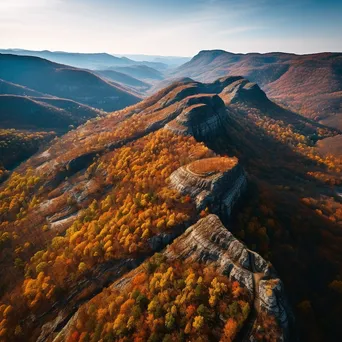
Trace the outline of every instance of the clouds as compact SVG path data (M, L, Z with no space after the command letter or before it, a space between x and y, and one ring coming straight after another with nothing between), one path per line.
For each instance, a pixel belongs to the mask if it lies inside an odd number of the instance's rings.
M336 32L341 32L342 26L341 21L336 20L338 4L333 5L331 0L327 0L325 6L314 0L291 1L273 0L175 0L171 1L151 0L13 0L0 0L0 47L17 47L31 49L42 49L97 52L104 51L115 53L137 53L175 55L192 55L203 49L223 49L236 52L261 51L259 52L279 50L294 52L307 52L342 49L342 43Z
M3 18L4 15L13 14L19 14L18 11L20 11L20 12L29 10L29 11L46 8L50 8L63 2L63 0L7 0L0 0L0 14Z

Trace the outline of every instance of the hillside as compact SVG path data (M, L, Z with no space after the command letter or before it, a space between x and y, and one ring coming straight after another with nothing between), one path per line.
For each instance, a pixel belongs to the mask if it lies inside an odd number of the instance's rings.
M198 83L176 83L138 104L99 120L89 122L52 143L47 150L34 156L18 167L1 188L2 251L1 258L8 271L1 272L2 286L2 318L6 318L2 338L20 341L24 335L30 340L45 340L46 336L54 337L83 303L96 294L108 296L104 288L157 251L161 250L200 218L212 212L229 219L246 189L247 180L244 170L236 158L218 157L202 143L195 140L209 141L223 130L229 119L224 103L214 91L224 87L220 84L206 85ZM288 318L278 324L274 313L261 308L257 315L251 308L255 294L250 287L248 291L241 275L244 271L233 272L229 275L220 270L215 271L215 265L206 265L198 258L199 267L190 262L183 270L171 259L165 263L175 268L175 277L181 280L192 272L198 277L203 273L203 285L197 289L198 300L188 298L197 312L193 325L187 328L182 321L184 306L172 299L163 299L175 306L171 316L167 305L155 318L161 317L163 323L171 319L166 331L151 327L159 337L182 332L196 336L207 333L211 314L218 327L214 335L236 336L240 331L247 336L263 334L252 327L271 325L274 336L288 335ZM158 270L152 265L151 276L159 277L160 272L171 272L159 263ZM144 295L151 301L156 294L161 301L163 294L157 288ZM121 329L119 324L113 328L117 337L128 336L128 331ZM171 281L169 295L173 296L183 289L180 282L173 290ZM131 301L129 293L121 293L130 301L120 308L123 302L117 304L121 313ZM242 259L246 252L241 249L240 264L247 268L247 261ZM93 334L91 326L86 324L84 334ZM220 299L226 302L217 315ZM140 310L146 310L146 299L141 302ZM266 302L274 299L272 290L267 296ZM103 316L104 324L113 318ZM180 316L176 325L176 309ZM13 293L17 293L15 301L11 300ZM140 331L137 320L133 325ZM216 206L222 199L224 206ZM124 311L129 315L130 306ZM222 225L216 231L225 230ZM192 289L187 285L184 291ZM100 300L103 305L108 301ZM211 224L203 222L209 228ZM117 314L113 307L112 314ZM241 330L246 325L246 332Z
M342 135L335 135L337 136L330 137L325 139L318 142L318 147L321 153L325 155L335 155L341 157L342 157Z
M143 65L136 65L138 66L121 67L117 67L112 70L114 70L128 75L134 78L136 78L143 81L156 81L163 80L164 78L163 74L159 71L153 68Z
M101 112L89 107L69 100L32 97L9 95L0 95L0 108L1 114L0 123L0 127L6 128L27 129L27 128L34 129L58 130L64 132L68 130L70 125L76 126L92 118L103 115Z
M4 174L0 178L0 182L6 174L6 169L10 169L17 165L38 151L43 146L57 135L63 134L72 128L76 127L90 119L104 116L103 112L70 100L46 97L33 97L13 95L0 95L0 166ZM39 95L39 93L27 91L27 88L14 85L14 87L8 87L6 91L20 92L23 88L25 94Z
M47 145L47 143L53 139L57 134L53 131L48 132L46 131L41 131L33 130L35 131L12 129L4 129L0 128L0 183L7 177L9 173L6 169L12 169L35 153L41 148Z
M212 81L220 77L228 75L241 75L256 83L275 101L305 116L335 128L342 129L342 121L341 117L342 109L341 99L342 83L342 53L326 53L307 55L298 55L282 53L274 53L260 54L256 53L242 54L235 54L220 50L208 51L202 51L191 60L171 73L171 77L189 77L201 81Z
M89 106L107 111L113 111L138 102L140 99L126 90L118 86L109 83L89 72L85 70L78 69L63 65L50 62L46 60L35 57L8 55L0 54L0 78L6 81L21 85L42 93L73 100Z
M92 120L52 142L47 148L20 165L0 187L0 259L3 266L0 270L0 303L1 338L7 341L131 340L179 341L192 340L215 341L221 340L292 341L297 339L311 341L335 341L340 329L341 299L339 295L342 270L341 238L342 204L336 193L341 183L342 160L335 157L325 157L317 150L317 142L337 136L337 132L274 104L257 85L241 77L225 77L208 84L185 79L174 83L139 103L97 120ZM294 330L291 306L296 314Z
M10 95L29 96L44 96L44 94L33 90L23 86L9 82L0 79L0 94Z
M117 71L111 70L98 70L94 72L102 77L114 82L116 82L124 86L131 88L138 91L145 92L151 88L151 85L138 79Z

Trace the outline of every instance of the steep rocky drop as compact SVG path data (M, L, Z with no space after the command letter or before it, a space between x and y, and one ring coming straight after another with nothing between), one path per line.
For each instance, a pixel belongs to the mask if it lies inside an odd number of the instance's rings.
M224 216L229 217L232 211L234 205L238 200L245 189L247 184L247 180L245 172L238 162L237 158L219 157L213 157L196 161L188 165L183 166L170 175L170 180L173 187L183 194L186 194L193 198L199 210L203 210L208 207L212 212L216 212Z
M256 253L250 250L238 240L233 235L222 223L216 215L208 215L189 228L165 250L165 254L170 258L180 258L186 262L190 263L195 262L201 262L213 265L219 269L221 273L237 281L248 289L253 298L256 315L255 320L259 312L263 311L270 315L276 317L282 329L282 339L286 339L291 313L285 298L283 285L272 266ZM253 341L253 329L250 333L249 340Z

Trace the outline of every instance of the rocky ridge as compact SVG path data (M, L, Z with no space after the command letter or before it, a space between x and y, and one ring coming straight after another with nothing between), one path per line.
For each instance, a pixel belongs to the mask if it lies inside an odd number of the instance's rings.
M162 253L169 261L180 260L185 264L199 263L212 266L220 273L237 282L248 290L253 304L246 327L242 332L241 340L246 341L254 341L259 328L257 323L258 317L262 313L276 318L279 325L280 333L279 340L284 341L288 339L288 330L292 315L285 299L283 285L272 266L257 254L247 248L225 227L217 216L210 214L190 227L179 237L172 242ZM109 288L124 291L130 284L133 278L146 271L146 265L142 264L113 283ZM68 323L52 341L57 342L64 341L66 336L70 335L70 329L78 319L78 311Z
M220 95L223 99L226 104L231 103L233 104L238 102L242 102L262 104L269 101L266 95L260 88L256 83L251 82L247 79L241 78L230 84L225 87L222 91Z
M202 82L211 82L224 75L241 75L258 84L274 101L302 114L306 117L313 119L334 128L341 129L341 71L342 57L341 53L324 53L300 55L281 53L271 53L261 54L257 53L241 54L236 54L220 50L202 51L191 60L172 72L169 77L178 78L186 76Z
M256 320L259 313L263 311L277 318L282 329L282 339L286 339L288 331L289 320L291 319L291 313L285 298L283 284L277 276L275 271L272 266L259 255L245 247L222 223L216 215L208 215L189 228L164 251L167 257L172 259L179 258L189 263L194 262L201 262L212 265L218 268L221 273L238 282L248 289L254 301L255 316L251 319ZM248 333L248 340L253 341L253 335L258 327L253 327Z
M210 139L219 131L227 117L226 109L222 100L218 95L213 95L199 95L188 97L184 102L184 110L173 120L164 127L176 133L180 134L193 135L198 140Z
M227 86L234 90L233 82L239 82L240 90L247 86L248 82L241 82L239 77L232 77L219 80L211 84L203 84L189 80L174 84L142 102L103 119L92 121L69 133L59 140L53 143L47 151L37 155L21 165L18 171L23 173L30 168L34 176L40 177L43 185L39 189L42 200L38 206L30 212L28 217L36 224L31 229L40 229L47 216L51 228L62 234L94 199L104 198L109 189L101 188L102 184L94 171L87 169L96 160L100 160L104 163L108 162L107 156L114 150L128 143L137 141L151 133L164 128L178 134L194 136L198 140L209 141L229 122L229 113L219 95ZM285 305L282 296L282 283L273 276L274 272L260 256L248 250L226 230L216 216L210 215L190 228L171 245L177 248L184 243L195 250L185 248L181 255L203 262L213 262L215 266L220 266L224 272L248 289L257 302L261 299L257 307L262 307L280 320L285 328L287 320ZM208 207L211 211L225 218L230 216L234 206L244 192L247 182L247 175L236 158L214 157L184 165L170 175L170 186L195 201L198 212ZM94 268L92 277L76 284L67 298L69 306L63 300L55 303L53 308L45 314L49 319L40 331L39 341L44 341L64 327L69 318L85 300L99 292L122 275L126 271L138 265L147 255L137 261L128 258L115 262L103 263ZM193 217L190 221L173 231L156 235L149 240L152 252L164 248L198 219ZM42 324L37 316L34 323L38 326ZM164 252L171 257L170 247ZM260 286L255 287L255 282L259 281L260 276ZM132 133L131 127L138 127ZM204 247L198 248L200 242ZM256 291L261 291L260 297Z

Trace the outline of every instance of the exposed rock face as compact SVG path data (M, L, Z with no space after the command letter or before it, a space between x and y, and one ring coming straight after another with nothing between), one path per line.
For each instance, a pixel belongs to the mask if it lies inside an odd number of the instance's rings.
M260 312L264 312L275 317L277 319L282 330L282 339L286 340L287 336L289 321L291 314L284 296L283 284L276 274L272 266L259 255L248 249L227 230L216 215L209 215L189 228L166 249L164 253L171 259L177 259L181 258L186 263L198 262L210 264L216 267L225 275L238 282L242 285L247 288L254 300L254 307L256 314L252 319L256 319ZM254 341L255 326L248 333L247 340Z
M200 140L209 139L215 136L222 126L222 123L227 120L227 115L224 103L218 95L206 94L202 94L200 95L190 96L184 100L182 104L183 110L176 118L165 126L168 129L179 134L193 135L196 139Z
M247 184L247 180L245 172L238 162L237 158L215 157L200 160L180 168L170 175L171 185L181 193L191 196L195 201L197 208L200 210L210 207L212 211L230 216L233 207L245 189Z
M244 78L238 78L237 80L229 84L222 90L220 95L223 99L226 104L232 103L233 104L239 102L245 102L255 104L255 103L259 104L264 104L269 102L269 101L266 95L260 88L256 83L253 83L248 80Z

